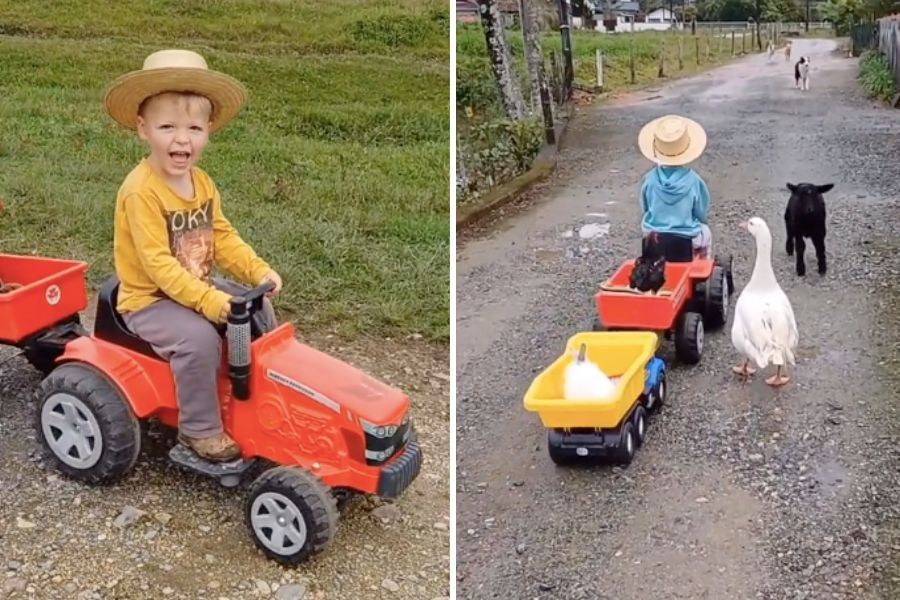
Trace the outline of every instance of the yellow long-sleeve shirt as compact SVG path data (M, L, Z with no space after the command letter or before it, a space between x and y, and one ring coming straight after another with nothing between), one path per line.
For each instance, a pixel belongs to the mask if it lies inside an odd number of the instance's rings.
M239 235L222 213L220 195L211 178L201 169L193 167L194 198L186 200L175 193L144 159L128 175L119 190L116 203L114 231L114 257L116 273L120 280L117 308L121 313L135 312L167 297L202 314L212 322L219 322L222 310L229 300L229 295L213 287L209 277L214 264L233 277L245 283L257 286L270 268Z

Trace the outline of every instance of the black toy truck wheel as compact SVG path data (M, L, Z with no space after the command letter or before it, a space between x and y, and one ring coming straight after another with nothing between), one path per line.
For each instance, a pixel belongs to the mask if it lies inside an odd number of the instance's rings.
M702 317L699 313L689 311L684 313L679 317L675 337L676 355L679 360L687 364L695 364L699 363L702 353L704 340L704 329Z
M123 476L133 467L140 452L141 436L139 423L127 402L113 384L92 368L83 364L67 363L56 368L44 379L36 393L37 398L35 419L38 438L47 457L51 459L62 473L73 478L96 484L110 482Z
M299 467L277 467L264 472L252 485L246 502L245 517L247 526L256 544L266 556L286 566L293 567L302 563L328 546L337 528L338 514L335 497L327 487L311 474Z
M632 422L634 425L634 441L637 447L641 447L642 446L646 436L647 422L647 411L644 406L639 404L634 411L632 418Z
M729 293L726 278L725 270L719 266L715 266L712 271L710 278L707 282L705 288L706 296L704 306L704 315L708 324L712 328L718 328L723 326L727 323L728 313Z
M663 373L657 383L650 392L652 399L651 409L658 411L665 405L666 401L667 388L666 377Z
M630 420L625 422L622 426L619 445L615 452L615 461L622 466L628 466L633 460L636 450L636 437L633 422Z
M575 459L570 454L563 451L557 440L561 438L561 435L555 432L552 429L548 431L548 453L551 459L556 465L563 466L568 466L575 463Z
M592 331L597 332L604 331L604 327L599 317L600 316L595 316L592 323Z

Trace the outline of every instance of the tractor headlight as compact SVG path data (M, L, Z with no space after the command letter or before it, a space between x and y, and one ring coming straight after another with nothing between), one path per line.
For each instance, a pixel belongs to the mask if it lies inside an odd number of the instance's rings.
M389 438L396 434L396 433L399 428L397 425L392 425L380 426L366 421L360 418L359 421L364 431L368 434L380 439ZM402 424L403 426L409 421L408 413L404 417Z

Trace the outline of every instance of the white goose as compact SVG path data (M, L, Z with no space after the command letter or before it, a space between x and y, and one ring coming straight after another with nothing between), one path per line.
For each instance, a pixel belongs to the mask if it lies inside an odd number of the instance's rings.
M788 364L795 365L794 352L798 343L799 335L791 303L776 281L771 261L772 249L772 237L765 220L755 216L745 224L740 225L754 236L756 243L756 257L752 275L736 303L732 331L732 342L735 348L746 357L743 365L733 367L734 372L742 375L744 380L756 370L748 366L752 359L762 369L773 363L777 368L776 374L765 381L773 387L783 386L790 381L789 377L782 374L782 369Z

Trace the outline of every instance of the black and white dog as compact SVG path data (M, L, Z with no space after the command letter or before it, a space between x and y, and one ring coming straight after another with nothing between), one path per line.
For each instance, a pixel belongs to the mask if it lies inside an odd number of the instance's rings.
M809 81L810 59L808 56L801 56L799 61L795 65L795 86L801 90L809 90Z

